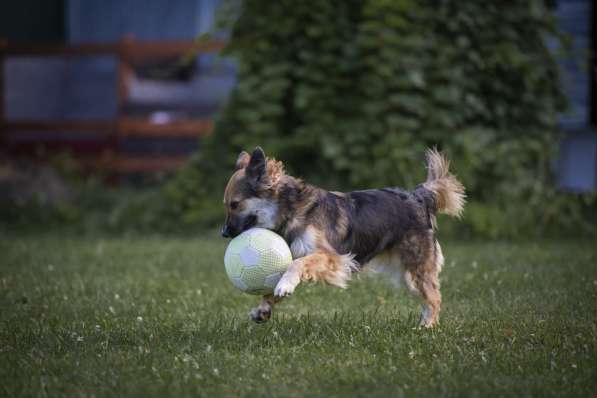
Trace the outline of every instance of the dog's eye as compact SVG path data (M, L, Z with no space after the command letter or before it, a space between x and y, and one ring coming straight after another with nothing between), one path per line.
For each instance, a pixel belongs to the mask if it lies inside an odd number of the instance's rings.
M239 204L239 202L238 201L234 201L230 203L230 208L233 210L237 209Z

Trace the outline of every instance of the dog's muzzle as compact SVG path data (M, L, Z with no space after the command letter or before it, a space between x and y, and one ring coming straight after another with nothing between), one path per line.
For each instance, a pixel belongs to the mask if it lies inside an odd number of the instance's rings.
M236 220L236 222L226 222L221 232L222 237L227 238L233 238L245 231L255 226L257 222L257 217L254 215L250 215L243 220ZM242 221L242 224L240 226L236 225L238 221Z
M221 232L222 237L226 238L230 238L232 235L230 229L228 225L224 225Z

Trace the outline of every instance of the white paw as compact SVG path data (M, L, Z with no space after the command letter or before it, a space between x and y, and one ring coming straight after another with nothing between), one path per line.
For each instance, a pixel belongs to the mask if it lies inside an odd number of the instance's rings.
M292 294L294 291L298 283L294 283L287 278L286 277L282 277L276 286L274 290L274 295L280 297L288 296Z
M260 313L259 308L254 308L250 310L249 315L252 320L256 320L256 319L260 318Z

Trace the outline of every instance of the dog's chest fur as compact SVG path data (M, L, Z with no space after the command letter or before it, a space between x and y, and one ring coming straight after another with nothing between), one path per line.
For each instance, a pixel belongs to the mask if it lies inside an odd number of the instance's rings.
M293 258L299 258L313 253L316 249L316 234L313 227L307 227L305 230L297 234L295 238L291 242L290 247Z

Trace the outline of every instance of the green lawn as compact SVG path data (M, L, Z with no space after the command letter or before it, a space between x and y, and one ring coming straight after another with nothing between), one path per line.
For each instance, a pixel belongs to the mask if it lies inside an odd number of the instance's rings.
M444 302L440 326L433 331L416 329L420 309L404 290L397 290L376 275L361 275L344 291L319 285L303 286L279 307L272 322L262 325L251 324L246 314L258 299L236 291L227 280L222 263L224 240L199 236L192 238L87 238L44 236L1 239L0 251L0 396L114 396L118 395L181 396L362 396L387 398L397 396L597 396L597 245L590 243L443 243L446 265L442 274Z

